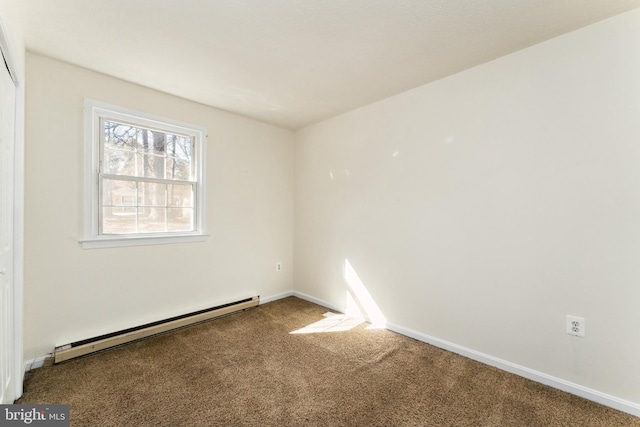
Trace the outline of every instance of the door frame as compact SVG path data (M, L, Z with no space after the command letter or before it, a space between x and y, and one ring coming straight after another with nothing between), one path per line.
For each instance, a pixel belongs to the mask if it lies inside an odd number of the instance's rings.
M13 195L14 199L13 226L13 281L14 355L14 399L19 398L23 392L24 369L23 354L23 284L24 272L23 268L24 262L24 82L24 73L18 65L17 59L12 42L7 33L4 18L0 15L0 48L12 79L16 87L15 110L14 153L14 178L13 182L14 188Z

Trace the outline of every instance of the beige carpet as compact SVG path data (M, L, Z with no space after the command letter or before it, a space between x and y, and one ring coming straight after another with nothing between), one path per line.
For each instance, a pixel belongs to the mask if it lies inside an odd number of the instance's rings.
M388 331L367 329L364 323L347 331L316 333L290 333L319 321L336 323L335 328L346 325L337 319L323 318L326 308L292 297L263 305L251 310L65 363L32 371L27 376L24 396L16 403L69 403L71 410L71 425L76 426L519 426L640 426L640 419L516 376Z

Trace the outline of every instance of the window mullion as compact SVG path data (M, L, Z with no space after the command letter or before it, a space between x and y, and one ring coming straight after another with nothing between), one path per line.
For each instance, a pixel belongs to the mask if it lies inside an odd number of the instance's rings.
M140 191L139 184L141 183L137 182L136 183L136 189L135 202L136 210L135 221L136 219L135 226L136 232L140 233L139 232L139 225L140 205L139 199L140 195L139 193Z
M165 216L164 227L165 231L168 231L168 220L169 210L168 208L170 201L169 202L168 186L166 183L164 186L164 192L165 196L164 201L165 199L164 208L165 213L164 218ZM165 163L165 171L166 171L166 161ZM165 176L166 176L166 172L165 172Z
M103 207L103 180L100 174L98 174L98 184L97 182L98 190L98 213L97 211L98 217L98 233L101 234L103 233L103 214L104 216Z
M103 173L99 175L101 175L102 179L118 180L129 181L142 182L146 182L164 184L190 185L194 185L197 183L194 181L178 180L167 179L148 177L142 177L127 175L109 174Z

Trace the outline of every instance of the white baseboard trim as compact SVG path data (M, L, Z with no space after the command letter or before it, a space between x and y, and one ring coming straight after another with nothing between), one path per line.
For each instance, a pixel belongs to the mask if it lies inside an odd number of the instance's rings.
M327 302L309 295L298 291L293 291L292 294L297 297L301 299L305 300L341 313L344 313L345 309L344 307L340 307Z
M53 358L53 353L49 353L41 356L34 359L31 359L24 362L24 373L29 372L29 371L43 367L47 359Z
M292 291L288 291L280 293L275 295L269 296L263 298L261 295L260 299L260 305L270 302L285 298L294 295L294 291L290 290Z
M278 294L266 297L260 297L260 305L264 304L281 299L292 296L308 301L313 303L330 309L342 313L344 312L344 308L339 307L322 300L301 292L292 290L284 292Z
M392 323L386 323L386 329L417 340L502 370L560 390L630 414L640 417L640 404L626 400L589 388L501 359L447 341ZM342 313L344 309L322 300L300 292L292 291L291 294L300 298Z

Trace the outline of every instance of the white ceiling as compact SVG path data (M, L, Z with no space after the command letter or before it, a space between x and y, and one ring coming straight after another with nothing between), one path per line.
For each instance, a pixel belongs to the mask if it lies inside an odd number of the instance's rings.
M488 61L639 6L640 0L107 0L15 0L21 2L26 43L29 50L175 95L291 129L297 129Z

